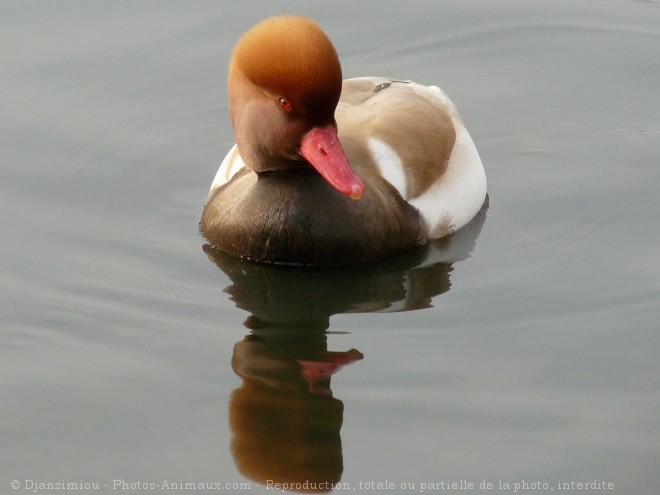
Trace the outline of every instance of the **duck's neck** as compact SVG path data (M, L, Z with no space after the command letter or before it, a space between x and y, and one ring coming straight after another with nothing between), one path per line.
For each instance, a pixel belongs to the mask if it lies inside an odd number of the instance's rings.
M280 174L296 174L300 173L304 174L315 172L311 165L300 156L292 157L270 154L267 150L259 149L255 149L249 146L239 147L239 152L247 167L254 171L259 175ZM246 152L242 151L247 148Z
M261 178L277 177L281 176L284 177L301 176L299 177L319 175L317 171L310 165L305 162L297 162L288 166L283 162L282 167L269 169L270 170L264 170L260 172L256 172L257 176Z

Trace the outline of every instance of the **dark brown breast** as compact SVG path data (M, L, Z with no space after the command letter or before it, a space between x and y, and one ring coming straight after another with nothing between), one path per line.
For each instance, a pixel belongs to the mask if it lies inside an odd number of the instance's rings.
M259 262L325 266L355 264L377 259L415 248L424 242L427 233L425 224L416 209L406 203L392 187L378 176L366 177L367 189L362 199L357 202L336 191L317 172L301 173L258 175L244 169L211 196L202 215L201 229L206 238L220 250L234 256Z

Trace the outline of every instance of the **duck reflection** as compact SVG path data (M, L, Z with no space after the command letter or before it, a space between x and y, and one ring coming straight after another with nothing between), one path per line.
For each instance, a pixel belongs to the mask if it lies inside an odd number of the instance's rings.
M272 335L260 324L254 333L235 345L232 363L233 370L243 379L242 385L232 393L229 406L231 428L233 433L232 452L238 468L245 476L261 483L273 482L299 487L301 491L326 491L340 480L343 469L340 429L343 421L343 403L332 396L329 377L341 367L363 358L355 348L345 352L328 352L325 333L314 328L306 338L295 338L297 328L289 338L281 325Z
M244 381L231 395L229 406L230 426L232 430L232 453L238 469L245 476L260 483L279 483L293 491L306 492L327 492L341 479L343 464L340 430L343 420L343 403L331 395L331 376L342 368L363 358L362 353L355 349L340 352L328 350L328 332L330 317L335 314L355 312L389 312L414 310L431 307L432 298L449 290L453 264L470 256L487 215L484 208L470 224L449 238L435 242L423 249L381 262L353 267L318 270L255 264L234 259L205 244L203 249L209 257L233 282L225 290L238 307L251 313L244 323L250 333L233 348L232 369Z

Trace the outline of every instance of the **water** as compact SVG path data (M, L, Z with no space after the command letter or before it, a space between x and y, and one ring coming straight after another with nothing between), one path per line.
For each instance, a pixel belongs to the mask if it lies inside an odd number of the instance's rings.
M88 492L147 492L181 482L235 483L233 491L268 492L265 480L339 479L355 491L419 493L424 482L437 492L498 493L559 491L560 483L604 481L607 493L654 494L660 484L660 335L659 166L660 160L660 4L656 2L341 2L323 4L72 2L2 2L0 20L0 115L1 289L1 487L18 480L18 494L39 487L38 482L97 483ZM267 269L213 257L196 230L202 204L218 163L233 141L226 106L226 69L233 43L252 23L280 12L301 12L318 19L337 46L346 76L382 75L441 85L457 104L481 153L489 179L490 207L466 231L431 250L368 267L314 274ZM475 483L450 491L440 483Z

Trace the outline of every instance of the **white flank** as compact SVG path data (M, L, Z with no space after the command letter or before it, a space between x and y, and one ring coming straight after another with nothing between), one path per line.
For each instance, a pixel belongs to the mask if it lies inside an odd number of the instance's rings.
M476 214L483 204L486 195L487 185L485 173L481 160L471 137L466 129L458 118L452 118L456 131L456 142L445 173L440 180L421 195L408 201L418 209L427 220L432 230L440 223L449 222L452 230L456 230L467 224Z
M406 197L406 182L403 168L403 164L399 156L388 144L377 138L373 137L369 137L367 142L374 161L378 167L383 177L398 190L402 197Z
M240 170L245 167L245 165L239 153L236 144L230 150L222 162L212 182L211 187L209 192L209 196L219 187L225 184Z

